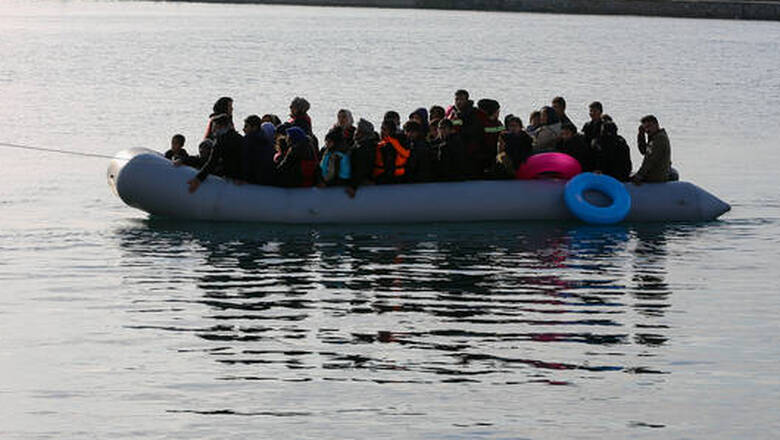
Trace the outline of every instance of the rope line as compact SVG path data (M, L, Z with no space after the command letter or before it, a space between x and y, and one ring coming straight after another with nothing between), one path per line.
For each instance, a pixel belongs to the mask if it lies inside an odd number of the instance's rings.
M15 144L0 142L0 146L5 147L37 151L49 152L79 156L104 158L111 159L115 158L115 156L112 156L95 153L87 153L69 150L52 148L39 147L24 145Z

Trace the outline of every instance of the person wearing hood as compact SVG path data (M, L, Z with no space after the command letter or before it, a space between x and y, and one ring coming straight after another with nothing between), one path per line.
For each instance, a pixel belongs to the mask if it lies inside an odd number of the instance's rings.
M276 168L277 183L281 186L288 187L312 187L316 182L316 173L318 162L311 145L310 139L300 127L295 126L286 128L285 133L286 152Z
M244 120L244 144L243 159L242 163L243 167L243 180L253 184L270 185L274 183L274 157L275 151L273 143L273 135L268 136L268 128L262 129L263 124L273 130L273 126L269 123L262 123L261 118L257 115L251 115Z
M477 104L478 110L477 114L483 127L483 138L481 144L481 148L477 154L477 158L479 162L479 173L483 175L490 170L496 159L499 135L506 129L499 119L500 107L498 102L492 99L481 99Z
M289 123L302 129L306 135L313 136L312 127L312 122L308 112L310 108L310 103L305 99L301 97L295 97L292 101L289 108L290 112L290 116Z
M432 151L434 162L434 172L437 180L442 181L458 181L466 178L466 155L465 148L460 137L455 131L452 120L447 119L443 119L439 121L438 127L439 135L437 143L433 147Z
M319 166L321 182L328 186L333 186L346 184L351 181L351 161L350 150L345 141L342 127L335 126L325 135L325 147L322 152L322 159Z
M422 129L424 134L428 135L427 134L429 130L429 126L428 111L424 108L418 108L408 116L410 121L414 121L418 123Z
M556 147L556 143L561 132L561 124L553 108L548 106L541 108L539 126L536 132L534 143L534 152L542 152L551 150Z
M359 119L354 137L354 145L351 154L351 180L346 191L350 197L354 197L359 186L373 183L372 175L376 156L377 146L380 140L379 136L375 131L373 124L365 119Z
M483 139L484 129L482 124L477 116L477 111L472 100L470 100L468 91L462 89L455 92L455 99L454 106L449 116L457 133L459 134L466 149L467 162L470 164L468 172L470 178L479 178L481 174L481 164L477 159Z
M408 147L411 153L409 162L406 182L410 182L421 183L433 181L432 159L432 154L430 145L426 140L426 132L423 131L423 126L415 120L410 120L404 126L404 131L408 141Z
M230 120L230 127L234 128L232 117L233 115L233 99L229 97L221 97L214 103L212 112L210 115L206 130L204 135L204 139L215 139L213 132L213 119L226 114Z
M495 165L493 169L493 176L500 179L514 179L517 172L517 168L531 156L532 152L532 146L529 135L521 130L520 134L508 131L500 134L498 145L498 153L495 160Z
M657 119L654 115L647 115L642 118L638 131L638 147L640 152L643 156L643 160L639 170L631 177L631 181L638 185L644 182L664 182L669 180L671 169L671 155L670 142L665 129L661 128Z
M599 168L604 174L612 176L616 179L624 182L629 180L632 167L630 155L630 149L626 141L622 136L618 135L618 126L613 122L603 122L601 129L601 133L597 140L597 144L600 150Z
M409 158L411 153L407 146L400 140L398 134L399 130L392 119L387 119L383 121L381 129L381 140L377 145L373 173L373 178L377 184L401 183L407 180L407 167Z
M337 120L333 127L339 127L342 131L342 136L344 141L348 147L352 147L354 140L354 134L356 129L354 125L354 119L352 114L350 110L346 109L340 109L337 114Z
M233 129L232 119L228 115L222 115L212 120L212 135L216 140L208 158L199 172L196 177L188 181L189 192L194 193L210 174L215 174L215 172L221 165L224 177L238 181L243 180L243 167L242 162L244 141L242 136Z

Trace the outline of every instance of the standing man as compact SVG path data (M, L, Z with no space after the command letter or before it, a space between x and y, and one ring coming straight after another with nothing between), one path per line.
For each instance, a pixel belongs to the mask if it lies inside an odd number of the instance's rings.
M566 102L564 98L560 96L558 96L552 99L552 106L556 113L562 125L569 124L573 124L573 123L565 112L566 106Z
M470 100L468 91L462 89L456 91L453 110L449 117L455 130L459 135L466 149L467 173L470 178L480 178L482 174L481 164L478 158L478 156L482 146L484 133L484 126L477 116L477 110L474 106L474 102Z
M641 124L638 129L638 147L640 152L644 157L640 169L631 177L631 181L638 185L644 182L664 182L668 180L671 166L671 152L669 139L664 129L660 128L657 118L653 115L646 115L641 120Z
M586 143L589 146L597 139L601 132L603 108L602 103L595 101L589 105L589 115L591 120L585 124L582 129L582 133L584 134Z

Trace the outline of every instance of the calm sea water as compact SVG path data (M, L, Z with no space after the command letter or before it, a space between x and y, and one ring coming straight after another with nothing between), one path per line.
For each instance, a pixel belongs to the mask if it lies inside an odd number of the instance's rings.
M165 150L173 132L184 133L193 152L215 98L233 95L237 115L284 111L294 95L309 98L316 132L323 133L343 106L376 122L388 108L407 113L417 107L450 103L454 89L467 87L475 97L493 97L526 121L528 113L562 93L577 124L585 123L589 101L600 99L632 144L639 116L655 112L671 136L674 163L683 176L732 203L733 211L714 223L594 227L577 224L499 223L293 227L159 221L121 204L104 181L107 160L0 149L0 438L335 438L773 438L780 427L780 328L777 272L780 258L780 158L776 131L780 123L780 23L495 13L152 3L148 2L0 1L0 141L107 154L138 145Z

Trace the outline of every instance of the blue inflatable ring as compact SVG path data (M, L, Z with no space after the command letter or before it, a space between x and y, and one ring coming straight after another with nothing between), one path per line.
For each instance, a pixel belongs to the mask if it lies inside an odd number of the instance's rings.
M577 175L566 184L564 192L564 200L571 213L584 222L594 224L613 224L622 221L630 211L631 205L631 197L624 185L615 178L605 175L587 172ZM584 192L590 190L600 192L612 199L612 204L602 207L593 205L584 199Z

